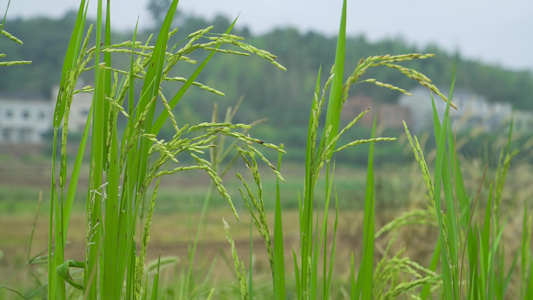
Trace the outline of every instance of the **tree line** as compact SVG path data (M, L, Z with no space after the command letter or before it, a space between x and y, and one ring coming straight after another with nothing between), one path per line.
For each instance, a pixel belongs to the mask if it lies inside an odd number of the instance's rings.
M336 39L317 32L301 32L293 28L279 28L262 35L252 35L248 29L237 25L233 33L244 37L251 44L275 54L288 71L284 72L257 58L225 55L217 55L197 80L226 93L225 99L197 89L191 91L176 113L184 123L211 118L212 101L217 101L222 115L225 107L234 105L242 95L245 99L234 121L241 122L251 122L267 116L271 121L262 129L265 135L275 137L284 136L282 142L298 145L306 144L304 132L318 70L322 66L322 78L326 78L333 63ZM513 71L478 61L463 58L460 53L449 53L432 44L419 48L399 38L370 42L363 34L347 38L346 57L346 71L353 70L360 58L374 55L419 52L437 54L434 58L409 62L409 66L427 75L438 86L446 87L450 85L452 70L456 62L456 87L464 87L487 97L489 101L507 102L517 109L533 110L533 77L531 71ZM0 50L13 60L33 60L32 65L0 68L0 91L24 91L50 97L52 87L58 83L64 55L75 19L75 13L68 13L59 19L40 18L22 19L7 19L5 29L24 41L24 45L0 41ZM219 16L209 20L178 12L176 27L180 28L173 41L178 42L192 32L213 25L213 32L222 33L230 26L232 20ZM407 78L394 69L377 68L366 76L407 89L414 87L418 84ZM394 102L399 96L398 92L378 87L371 84L360 84L353 92L368 95L380 102ZM112 41L119 42L131 39L133 32L113 32ZM187 76L195 67L184 64L177 76ZM146 29L138 34L137 40L145 41L152 30ZM113 62L118 64L127 63L129 58L125 55ZM169 93L178 88L174 82L168 85Z

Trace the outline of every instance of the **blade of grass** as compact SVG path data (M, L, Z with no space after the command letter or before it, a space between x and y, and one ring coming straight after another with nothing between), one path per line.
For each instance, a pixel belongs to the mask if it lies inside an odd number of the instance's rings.
M65 229L65 234L64 238L66 243L66 239L68 231L68 226L70 219L71 214L80 174L84 158L87 141L89 137L89 131L93 112L92 105L89 111L80 143L74 165L72 171L66 199L65 204L65 212L63 215L63 225Z
M253 288L253 218L254 217L250 216L250 238L249 236L250 244L249 260L248 277L248 298L249 300L253 300L254 291Z
M526 290L525 298L523 299L533 299L533 258L532 260L530 256L529 265L528 263L529 271L529 278Z
M459 288L462 283L462 279L463 269L465 264L464 259L466 251L466 247L468 246L469 263L470 271L470 277L471 281L466 283L470 286L466 287L472 292L469 294L478 293L475 289L477 285L476 283L478 280L478 272L479 250L477 238L478 234L478 229L477 224L473 231L471 227L474 215L485 178L488 168L488 164L482 178L476 197L475 201L471 209L471 213L468 219L468 223L466 227L466 235L464 247L462 253L461 264L461 269L459 273ZM462 195L461 197L466 197L466 195Z
M48 298L62 299L66 298L64 281L57 277L56 268L63 263L64 257L64 246L61 237L63 234L63 223L59 195L57 190L56 177L56 151L58 143L57 137L58 130L63 118L68 100L64 97L63 93L68 85L72 85L68 81L70 72L75 66L80 47L87 8L86 1L82 0L80 4L76 20L64 60L59 91L54 111L54 119L53 123L54 131L52 157L51 195L49 223L48 264ZM61 161L61 168L66 168L66 161ZM60 177L59 180L61 186L64 182L64 178ZM66 174L66 170L60 169L60 174ZM63 155L62 160L66 158Z
M5 11L4 16L2 20L2 24L0 24L0 36L2 36L3 28L4 27L7 16L7 12L8 13L11 1L12 0L9 0Z
M126 265L119 268L127 267L127 274L122 275L127 277L126 292L126 298L130 299L134 296L135 276L136 272L135 268L136 250L134 237L135 235L140 200L133 204L135 184L132 180L136 177L132 174L135 170L134 154L129 153L125 154L125 150L121 150L121 157L125 156L124 185L122 191L122 200L120 212L120 220L121 232L127 231L125 242L119 244L119 253L126 253L126 258L121 262ZM133 34L130 59L128 100L128 107L130 119L128 121L127 130L123 136L122 147L126 148L134 131L135 124L133 119L134 113L134 66L135 62L134 57L135 45L137 38L138 24L138 20ZM129 213L133 210L133 214Z
M331 288L331 284L333 273L333 267L335 262L336 252L336 246L338 227L338 211L339 213L338 198L337 191L335 191L335 219L333 233L332 249L331 249L329 261L329 270L327 276L327 282L325 288L326 292L325 295L329 296Z
M301 276L297 276L298 282L297 286L299 299L304 296L304 290L308 288L307 270L310 245L311 225L312 221L313 209L312 199L314 198L315 171L315 155L316 137L320 112L319 96L320 97L320 68L319 70L316 83L314 99L312 106L309 124L306 152L306 169L304 191L304 203L299 199L300 233L301 247L300 245L301 257ZM294 266L297 266L296 261Z
M297 256L295 251L293 249L293 257L294 267L295 277L296 289L297 299L301 299L302 296L301 291L302 291L301 286L301 278L299 269L298 265L298 261Z
M328 223L329 209L331 196L331 192L333 188L333 182L335 166L334 162L330 173L329 161L326 172L326 189L325 193L324 214L322 226L322 231L321 235L323 258L322 264L323 264L322 278L323 294L322 299L329 299L328 278L329 278L328 273ZM331 258L334 254L334 246L330 255ZM332 243L335 244L335 239L336 233L334 236ZM330 266L334 262L330 261ZM335 224L337 221L335 219ZM316 272L318 273L318 269Z
M342 9L340 26L338 36L335 59L334 72L333 70L334 75L329 97L329 101L327 109L326 122L325 124L323 138L325 137L325 131L331 125L331 132L328 139L325 144L328 145L331 141L333 137L337 134L339 125L340 115L342 107L341 102L342 104L343 85L344 77L345 50L346 44L346 17L347 1L344 0ZM328 158L329 160L331 157L331 153Z
M281 207L280 186L280 180L281 179L277 178L276 183L276 202L275 213L274 236L274 295L275 299L286 299L285 265L284 250L283 232L282 215ZM282 152L279 152L278 157L278 163L277 170L281 171ZM279 148L283 150L284 147L282 143Z
M442 240L441 242L440 235L439 234L439 238L437 240L435 248L433 251L433 254L430 263L428 270L435 271L437 268L441 254ZM423 300L427 299L431 294L431 285L427 284L425 285L424 285L421 292L420 297Z
M78 53L80 49L87 10L88 4L85 0L81 0L76 20L65 55L62 70L58 93L54 113L53 128L58 129L63 119L66 104L63 100L63 94L70 78L69 72L73 70L76 63Z
M364 216L363 239L363 249L361 265L358 274L355 293L355 299L361 299L365 300L372 299L374 253L375 219L375 210L374 177L373 165L374 147L374 143L370 143L367 171ZM374 138L376 129L377 116L375 116L371 134L371 138Z
M105 137L104 124L108 118L104 114L104 110L105 64L100 64L97 69L99 71L98 80L95 85L95 93L93 103L93 121L90 164L91 162L89 191L87 197L87 223L86 228L88 229L87 238L87 249L86 258L87 262L85 270L84 282L85 290L89 299L96 298L98 278L92 276L97 276L98 272L99 256L101 235L102 217L101 211L102 195L104 195L105 187L103 181Z
M304 193L303 214L303 229L301 233L302 238L301 243L301 271L300 297L305 298L310 297L311 290L314 290L311 284L311 279L308 274L310 263L313 259L313 198L314 182L318 176L319 170L315 170L312 161L312 156L321 157L321 153L316 154L313 150L315 146L316 140L312 138L308 143L306 153L306 178L310 178L306 182ZM321 140L321 144L328 145L331 140L337 134L339 123L343 90L346 29L346 1L343 1L343 6L341 16L335 61L333 81L330 93L325 126ZM313 129L310 137L316 137L315 128L317 128L318 118L311 116L309 127ZM317 82L321 79L319 74ZM318 104L318 92L316 96ZM317 117L319 112L314 113ZM326 158L330 159L332 154Z
M453 277L453 272L451 268L452 263L449 252L450 248L449 241L444 231L445 226L445 221L443 220L441 204L441 193L444 170L443 169L448 167L444 163L444 159L446 148L446 138L448 126L448 121L449 105L447 105L445 114L442 126L435 126L435 134L437 138L437 153L436 157L434 178L435 190L435 205L439 228L439 236L445 247L441 247L441 259L443 274L444 295L445 299L454 299L456 294L454 284L457 283ZM453 206L448 208L449 210L449 214L453 214ZM436 109L433 101L434 115L436 114ZM453 224L449 224L449 226L453 226Z
M157 267L157 271L154 277L154 280L152 288L152 295L151 299L158 299L158 295L159 279L160 272L161 258L161 254L160 252L158 259Z
M170 26L174 17L178 0L173 0L161 27L159 32L158 37L151 56L147 72L145 76L135 117L135 120L139 120L141 116L148 108L143 125L144 132L152 133L152 124L156 105L148 105L157 99L159 92L159 88L161 80ZM146 175L148 162L146 158L148 155L148 151L152 143L149 139L141 139L135 160L138 166L136 172L138 182L143 183Z
M493 286L489 285L491 278L494 278L494 271L492 262L488 260L492 258L490 244L489 244L492 236L491 233L491 213L493 208L492 199L493 185L491 182L489 190L489 195L485 211L485 215L483 227L481 235L482 257L482 264L483 268L481 269L482 273L483 291L487 298L488 299L492 299L491 295L493 294Z
M531 247L530 246L531 232L532 228L532 224L531 220L528 215L528 203L524 202L523 224L522 233L521 261L520 265L521 269L521 280L520 295L522 299L526 299L525 298L527 287L527 281L529 262L531 254L530 251Z

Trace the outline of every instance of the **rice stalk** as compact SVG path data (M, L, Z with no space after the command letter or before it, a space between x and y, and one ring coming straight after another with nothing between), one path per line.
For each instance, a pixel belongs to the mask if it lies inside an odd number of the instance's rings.
M61 157L57 174L54 149L54 167L52 171L52 201L49 250L49 298L65 299L67 295L64 278L56 277L54 269L63 264L66 236L72 204L76 192L76 182L81 170L86 142L91 137L90 175L90 186L87 192L87 220L86 253L84 269L84 296L91 299L98 297L119 299L124 292L127 298L146 298L147 277L143 266L157 191L152 195L147 216L144 215L144 204L147 192L156 180L162 176L184 171L205 170L220 194L233 206L220 177L209 162L201 157L213 147L213 142L220 134L235 139L244 144L255 143L279 150L277 146L269 144L237 131L248 131L251 125L213 122L194 125L178 124L173 111L176 105L191 85L222 96L222 92L195 81L214 53L241 54L236 51L218 51L222 45L236 45L247 52L264 58L276 65L274 55L244 43L240 37L228 34L210 35L210 28L191 34L184 45L176 44L168 50L167 41L177 30L170 28L178 0L173 1L154 46L137 41L135 31L131 42L111 43L110 10L108 1L104 23L102 0L98 4L95 47L88 46L93 27L90 26L84 38L83 31L88 5L82 1L65 60L54 117L54 145L60 148ZM67 186L67 161L66 148L70 108L73 95L80 92L94 93L94 98L72 174L71 184ZM188 80L181 77L169 78L168 73L180 62L197 63L186 56L198 50L211 52ZM129 70L120 70L112 65L111 54L126 53L131 55ZM163 81L186 82L179 91L169 99L159 86ZM94 71L95 87L87 86L81 89L76 86L78 77L84 71ZM158 137L159 131L167 118L176 132L175 136L168 142ZM136 249L135 238L138 221L145 227L139 254ZM189 166L182 166L179 155L189 155L197 163ZM142 89L137 102L134 93L135 80L142 80ZM164 109L160 114L156 114L156 104L161 99ZM124 118L127 124L123 132L119 125L118 118ZM157 278L151 295L157 295ZM178 164L170 168L165 168L169 164ZM128 109L123 105L127 98ZM117 241L117 235L125 238ZM58 136L62 142L57 143Z
M226 235L227 239L231 246L232 257L234 264L234 269L238 278L239 282L241 297L244 300L248 298L248 294L247 281L245 274L246 274L244 263L240 261L238 256L236 246L235 248L235 243L231 237L229 224L223 219L224 227L226 231Z

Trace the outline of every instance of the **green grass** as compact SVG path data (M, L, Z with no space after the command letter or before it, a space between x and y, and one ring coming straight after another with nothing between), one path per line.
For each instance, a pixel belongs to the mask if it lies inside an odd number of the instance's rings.
M334 66L328 74L319 69L309 118L305 164L298 175L293 174L283 158L284 149L247 134L255 124L232 124L240 102L219 121L217 105L210 122L183 125L173 114L191 87L218 94L224 93L195 81L214 55L257 55L283 70L272 54L249 45L230 33L235 21L224 34L211 34L211 27L196 32L176 44L167 43L176 30L172 25L178 2L173 0L155 41L137 41L137 29L129 42L119 43L110 40L111 12L98 0L97 25L84 32L87 10L87 2L82 0L65 58L53 124L54 129L50 193L43 196L50 201L42 208L49 210L48 248L44 256L30 257L34 233L32 229L26 265L46 264L46 272L36 276L31 288L23 292L4 284L1 296L11 294L27 298L44 297L51 299L255 299L394 299L398 298L481 299L530 298L533 267L530 248L531 222L527 202L521 203L520 244L509 254L507 222L512 213L504 211L506 179L516 152L511 148L512 126L509 131L508 141L493 172L483 174L475 185L465 183L465 162L461 161L448 115L450 108L457 109L453 103L453 93L447 98L422 74L401 64L410 60L431 58L431 54L380 55L361 59L353 72L344 70L347 0L343 4ZM428 156L406 126L406 136L421 173L419 177L425 190L417 190L419 207L407 210L377 229L386 177L393 187L393 174L380 175L373 156L382 142L394 142L396 137L377 137L375 124L369 138L345 142L343 138L369 110L363 111L344 127L340 128L340 115L351 88L357 83L368 83L405 93L403 88L362 76L369 68L392 68L411 78L448 103L444 118L440 121L434 109L435 152ZM157 210L195 213L195 221L180 215L174 221L191 229L186 233L163 227L189 244L182 257L149 254L154 237L161 238L165 234L152 230L166 214L156 214ZM93 93L93 101L77 156L67 156L69 111L73 95L79 92ZM401 245L402 235L419 231L423 227L436 235L426 262L407 257L408 247ZM339 211L344 206L362 211L358 239L359 247L341 256L345 242L339 234L349 212ZM359 148L368 146L367 169L351 176L335 163L337 152ZM165 181L176 173L204 172L206 187L165 188ZM220 256L203 257L203 242L227 238L229 250ZM69 239L82 221L82 258L73 259ZM209 239L212 220L208 217L222 203L229 208L219 224L221 230ZM214 280L218 258L226 263L236 280ZM197 70L188 78L171 78L168 74L183 64L194 64ZM94 86L76 87L77 80L82 72L93 72ZM130 66L119 70L111 59L121 53L130 56ZM165 82L180 82L180 90L169 96L161 86ZM412 192L417 186L405 187L408 176L403 176L395 191ZM34 190L6 195L13 200L31 198ZM198 50L209 53L202 62L193 61L189 56ZM174 135L164 140L159 136L164 126L174 129ZM348 204L347 199L355 193L360 200L359 204ZM349 276L336 273L339 263L347 269ZM94 48L89 45L90 35L96 35ZM267 159L278 154L277 166ZM298 212L285 219L292 206ZM285 243L292 233L294 243ZM391 197L406 198L401 192ZM90 157L83 157L88 146ZM240 163L247 168L232 168Z
M145 262L150 233L150 228L158 192L159 177L181 171L200 170L206 171L220 194L231 206L237 219L238 215L213 163L199 156L210 149L219 135L225 135L245 143L267 144L238 131L250 129L249 125L217 122L178 126L172 111L189 87L195 85L210 92L221 93L194 81L215 52L231 53L244 55L257 54L282 68L269 53L240 42L240 38L227 34L218 36L209 34L210 28L191 34L188 39L173 46L166 44L173 32L170 28L178 1L173 1L154 45L147 47L136 42L136 30L131 42L113 45L110 40L110 12L108 3L105 23L103 23L103 1L98 2L95 48L87 49L87 43L92 26L84 39L83 32L87 7L82 0L66 58L54 118L54 142L53 159L50 220L48 275L48 298L66 299L72 288L80 290L82 297L110 299L147 297ZM77 78L92 62L95 86L85 88L95 94L77 157L72 170L70 184L66 186L67 162L66 147L68 136L68 112L76 86ZM90 141L91 151L86 213L87 233L85 261L65 260L66 237L86 145ZM204 48L211 53L169 101L159 87L164 80L174 80L168 77L170 71L179 61L192 62L186 55ZM131 51L130 70L114 70L111 60L111 50ZM158 132L168 120L175 130L175 135L168 141L158 139ZM178 154L191 156L196 165L161 168L166 164L177 163ZM76 282L69 274L71 268L83 268L83 282ZM219 46L232 43L246 52L223 50ZM135 78L140 78L142 87L138 99L134 92ZM119 115L126 117L126 128L117 128ZM156 272L151 295L157 295L158 276ZM141 240L139 252L135 244L137 234ZM59 165L55 163L57 151L61 153ZM158 97L164 109L156 109ZM122 106L127 99L128 113ZM136 234L138 222L143 230ZM61 139L57 136L62 124Z

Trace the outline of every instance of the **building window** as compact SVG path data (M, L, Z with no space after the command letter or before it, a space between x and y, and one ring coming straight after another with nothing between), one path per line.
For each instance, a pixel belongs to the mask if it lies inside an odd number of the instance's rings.
M29 119L30 114L28 110L24 110L22 113L23 120L24 119L26 120Z
M3 140L8 142L13 141L13 130L10 128L4 128L3 133L2 131L3 139Z
M40 120L44 120L45 118L45 113L44 111L40 111L38 115L38 117Z
M32 142L32 140L33 130L29 128L24 128L20 130L20 141L23 142Z
M12 110L8 109L6 111L6 118L10 119L11 117L12 119L13 114Z

